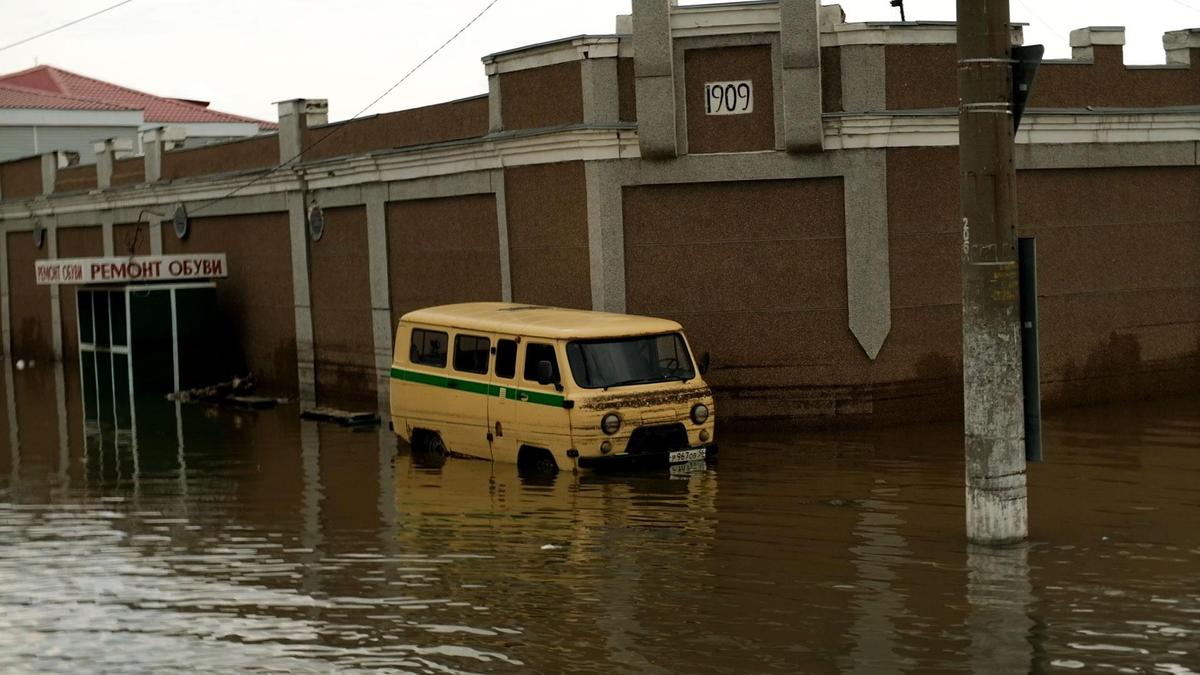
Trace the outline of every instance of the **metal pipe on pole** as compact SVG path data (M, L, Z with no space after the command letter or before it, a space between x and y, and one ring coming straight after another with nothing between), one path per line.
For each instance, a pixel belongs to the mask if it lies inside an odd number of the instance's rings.
M1028 532L1018 268L1017 255L1013 112L1012 107L1009 0L957 0L957 38L959 99L960 207L962 226L964 421L966 473L966 527L968 540L978 544L999 545L1024 541Z

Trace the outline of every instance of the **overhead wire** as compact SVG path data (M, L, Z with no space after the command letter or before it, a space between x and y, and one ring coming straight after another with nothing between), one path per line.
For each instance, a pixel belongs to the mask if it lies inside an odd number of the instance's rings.
M1194 12L1200 13L1200 9L1182 0L1171 0L1176 4L1177 4Z
M62 30L90 19L101 15L135 1L133 0L124 0L122 1L90 14L60 25L56 27L0 47L0 52L22 45L45 36Z
M292 157L222 195L193 209L187 211L189 215L197 213L228 199L291 164L330 138L344 130L347 123L359 118L400 86L421 68L457 39L501 0L491 0L486 6L446 40L408 71L403 76L351 117L325 133Z
M1051 32L1063 42L1069 42L1069 39L1049 22L1043 18L1030 6L1023 0L1017 0L1017 2L1037 20L1041 23Z

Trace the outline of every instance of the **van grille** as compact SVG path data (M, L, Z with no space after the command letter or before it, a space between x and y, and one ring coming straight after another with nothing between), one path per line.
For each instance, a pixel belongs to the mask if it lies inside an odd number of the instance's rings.
M635 429L631 435L625 452L632 454L677 450L688 447L688 439L686 429L682 423L661 425L645 426Z

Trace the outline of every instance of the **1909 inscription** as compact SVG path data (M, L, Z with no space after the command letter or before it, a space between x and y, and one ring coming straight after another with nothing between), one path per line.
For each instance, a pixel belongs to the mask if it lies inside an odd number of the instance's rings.
M715 82L705 83L705 97L706 113L710 115L724 115L747 114L753 112L753 83L749 80L741 81Z

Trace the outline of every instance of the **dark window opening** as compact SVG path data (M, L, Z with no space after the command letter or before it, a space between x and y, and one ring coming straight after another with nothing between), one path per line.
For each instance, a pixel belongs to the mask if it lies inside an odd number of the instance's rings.
M541 361L550 361L554 382L560 381L560 374L553 345L529 343L526 349L524 372L524 380L535 383L538 381L537 372L537 364Z
M457 335L455 341L454 369L458 371L484 374L488 373L488 362L490 354L490 339L483 337L468 335Z
M507 379L511 379L515 376L517 355L517 345L515 341L502 339L498 341L497 348L495 372L496 377Z
M93 320L93 306L92 291L79 290L77 294L77 300L79 328L79 339L81 344L93 344L95 341L95 336Z
M115 347L128 347L128 338L126 328L127 313L126 312L126 297L124 292L113 292L110 297L111 315L111 323L112 345Z
M411 335L410 358L411 363L442 368L446 366L448 338L448 333L414 328Z
M106 291L93 292L93 313L95 330L94 341L95 348L110 349L111 334L110 329L110 293Z

